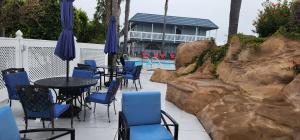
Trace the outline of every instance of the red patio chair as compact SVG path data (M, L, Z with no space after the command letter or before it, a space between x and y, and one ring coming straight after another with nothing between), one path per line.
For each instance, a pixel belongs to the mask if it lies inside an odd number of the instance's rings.
M166 55L164 54L160 54L160 58L163 59L167 58L166 57Z
M158 58L159 57L158 53L154 53L153 56L154 58Z
M170 58L173 59L175 59L175 54L170 54Z
M143 52L142 51L142 56L144 59L148 58L148 54Z

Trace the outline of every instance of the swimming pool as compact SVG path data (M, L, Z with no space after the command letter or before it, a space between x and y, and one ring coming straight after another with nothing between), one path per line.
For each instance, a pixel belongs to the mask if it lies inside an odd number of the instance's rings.
M148 60L142 59L144 60L140 59L142 60L129 60L131 61L135 61L135 65L143 65L143 69L144 68L148 70L152 70L156 68L159 68L169 70L175 70L175 62L171 60Z

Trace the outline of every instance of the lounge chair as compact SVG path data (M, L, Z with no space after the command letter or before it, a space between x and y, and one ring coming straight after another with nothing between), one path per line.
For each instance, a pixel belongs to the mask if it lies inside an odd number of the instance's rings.
M153 56L153 58L157 58L158 59L159 58L159 54L158 53L154 53Z
M170 59L175 59L176 55L175 57L175 54L170 54Z
M161 96L159 92L133 92L129 93L122 93L122 110L119 114L118 131L118 140L178 140L178 123L169 115L164 111L161 110ZM169 119L172 124L167 123L166 117ZM174 127L173 135L170 127Z
M163 59L167 58L166 57L166 55L164 54L160 54L160 58Z

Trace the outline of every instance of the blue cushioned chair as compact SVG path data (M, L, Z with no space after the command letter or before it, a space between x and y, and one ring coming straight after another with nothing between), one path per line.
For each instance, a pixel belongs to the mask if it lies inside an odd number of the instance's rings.
M0 140L19 140L21 139L20 134L40 132L55 131L60 132L64 132L64 133L53 137L48 139L56 139L66 135L69 134L71 135L71 140L75 140L75 131L74 129L60 128L39 129L35 129L23 130L19 131L15 121L14 117L10 108L11 107L5 106L4 107L0 107Z
M94 78L94 71L93 73L92 69L85 68L81 67L75 67L73 71L73 73L72 77L83 78L91 79ZM81 105L82 108L84 96L85 91L88 94L90 94L90 87L86 88L85 88L80 91L80 101L79 101Z
M178 125L176 121L169 115L165 112L161 110L161 96L159 92L135 92L133 93L123 93L122 100L122 110L119 114L119 127L118 140L129 140L178 140ZM165 117L166 117L174 124L167 124ZM169 126L174 126L174 131L173 136ZM161 124L163 121L163 125Z
M139 66L135 66L133 71L132 73L128 73L124 75L123 76L124 80L125 78L124 82L125 80L127 87L128 85L128 80L133 80L134 86L135 84L136 91L138 91L137 85L136 84L136 80L140 81L139 82L140 88L142 88L140 80L140 74L142 69L142 65L137 65Z
M30 85L30 82L27 74L24 70L24 68L11 68L2 71L3 80L5 83L7 89L9 100L8 100L11 107L12 101L13 100L19 100L19 99L16 88L17 85Z
M99 79L100 81L100 89L101 87L101 82L102 84L101 80L102 78L100 77L103 77L105 82L105 72L104 70L100 71L97 67L96 61L94 60L84 60L84 64L91 66L91 67L94 71L95 75L94 77L95 79Z
M59 117L66 111L70 108L70 104L57 104L53 102L52 95L49 89L45 88L42 88L31 85L26 85L28 86L18 86L17 89L19 94L18 94L20 98L20 101L22 105L25 116L25 128L27 131L28 125L28 120L31 119L41 118L41 119L43 123L43 127L45 127L45 125L44 121L51 121L52 125L52 128L54 128L54 119ZM71 127L73 127L73 117L71 117Z
M121 82L121 78L116 79L118 80L113 80L110 84L108 88L107 92L94 92L90 95L85 98L85 103L89 103L94 102L94 113L96 108L96 103L103 104L107 105L107 112L109 121L110 123L109 108L111 103L113 103L114 107L115 114L116 114L115 103L115 96L117 92ZM84 119L85 121L86 114L86 110L84 107Z
M135 65L135 61L125 61L125 65L123 66L123 70L124 70L123 74L126 74L133 73L133 72Z

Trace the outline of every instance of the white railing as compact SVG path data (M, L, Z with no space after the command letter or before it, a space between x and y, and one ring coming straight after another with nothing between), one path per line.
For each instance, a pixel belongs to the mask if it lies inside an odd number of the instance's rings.
M53 54L56 46L57 41L45 40L26 39L22 38L22 34L19 30L16 34L16 38L0 38L0 71L5 69L14 67L19 68L24 68L28 73L30 80L33 81L44 78L58 76L64 76L66 73L66 63ZM93 59L97 61L97 65L105 65L107 61L106 56L103 51L104 49L104 44L99 44L79 43L75 41L76 54L76 58L72 61L70 61L70 74L77 63L82 63L86 59ZM2 74L0 74L0 102L8 98L6 88L2 79Z
M199 40L207 40L211 38L204 36L189 35L175 34L165 34L165 39L166 41L179 42L191 42ZM133 31L129 31L129 39L149 40L154 41L161 41L163 37L163 34L161 33L149 32Z

